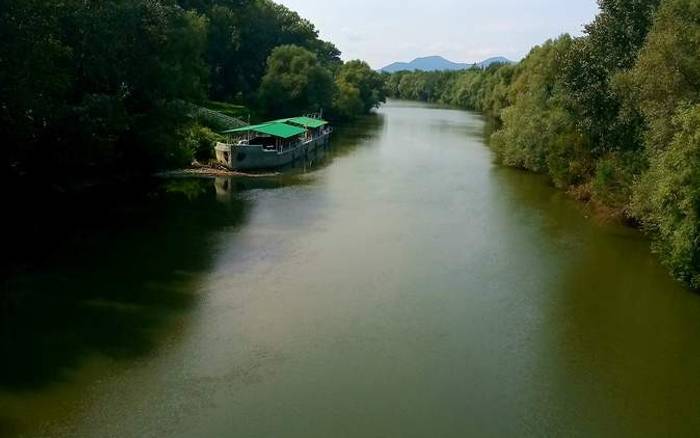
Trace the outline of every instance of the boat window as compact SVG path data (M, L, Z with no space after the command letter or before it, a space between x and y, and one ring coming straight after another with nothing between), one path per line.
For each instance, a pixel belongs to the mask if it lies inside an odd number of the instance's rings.
M253 138L249 143L249 144L254 145L269 146L273 146L273 148L276 144L276 138L267 136L260 136Z

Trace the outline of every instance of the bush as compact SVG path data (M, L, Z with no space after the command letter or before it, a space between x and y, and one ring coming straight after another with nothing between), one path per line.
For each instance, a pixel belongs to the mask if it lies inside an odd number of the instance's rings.
M700 104L680 110L672 120L677 132L667 150L657 152L652 158L650 170L644 177L637 188L634 203L635 212L642 220L644 227L652 235L655 250L660 254L662 260L672 271L677 278L687 282L696 288L700 288L700 165Z
M190 135L188 139L193 157L200 162L206 162L214 158L214 146L216 142L223 141L223 137L206 127L200 125L196 125L190 130Z

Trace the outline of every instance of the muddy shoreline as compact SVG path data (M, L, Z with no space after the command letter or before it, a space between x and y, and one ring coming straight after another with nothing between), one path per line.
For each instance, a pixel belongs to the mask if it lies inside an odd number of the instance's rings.
M199 177L207 178L230 177L263 178L281 176L280 172L252 173L248 173L229 170L221 167L202 166L200 167L195 167L157 173L155 176L159 178L176 178Z

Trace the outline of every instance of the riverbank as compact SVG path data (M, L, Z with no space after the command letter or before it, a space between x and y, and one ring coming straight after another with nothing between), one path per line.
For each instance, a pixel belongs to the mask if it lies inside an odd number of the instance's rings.
M209 165L197 165L189 168L160 172L154 175L156 178L177 178L200 177L222 177L265 178L280 176L281 172L271 172L249 173L233 171L223 166L211 164Z

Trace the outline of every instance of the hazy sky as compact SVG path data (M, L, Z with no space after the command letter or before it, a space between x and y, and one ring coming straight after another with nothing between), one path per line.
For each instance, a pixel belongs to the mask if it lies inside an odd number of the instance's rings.
M343 53L343 59L364 59L377 69L395 61L408 61L421 56L440 55L457 62L476 62L491 56L504 56L517 61L528 53L531 47L563 33L580 34L584 24L590 22L597 12L596 0L276 0L313 22L319 30L322 38L335 43Z

